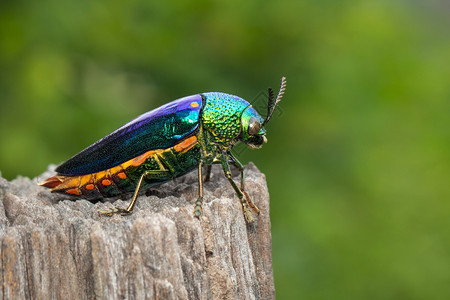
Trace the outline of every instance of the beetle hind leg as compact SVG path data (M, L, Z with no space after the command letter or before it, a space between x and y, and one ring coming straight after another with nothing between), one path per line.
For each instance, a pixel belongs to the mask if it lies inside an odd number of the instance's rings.
M211 180L212 165L210 163L208 166L207 164L206 174L204 178L204 182L207 182Z
M201 217L202 213L203 195L202 168L203 163L201 161L198 166L198 193L199 195L197 200L195 203L195 205L193 215L198 219ZM207 174L209 174L208 171Z
M113 207L115 208L109 209L99 210L99 215L101 216L105 216L109 217L115 214L126 215L131 214L132 212L138 196L144 177L154 177L167 176L167 175L169 171L167 170L150 170L152 171L147 171L145 172L141 175L133 195L132 199L130 203L126 209L118 207Z

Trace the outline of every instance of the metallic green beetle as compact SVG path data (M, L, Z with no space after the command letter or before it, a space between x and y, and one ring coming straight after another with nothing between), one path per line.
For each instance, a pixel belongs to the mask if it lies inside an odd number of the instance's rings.
M131 202L126 209L118 208L100 211L100 215L109 216L116 214L126 215L131 213L140 191L183 175L195 169L198 169L198 198L195 203L194 216L198 218L202 215L203 192L202 167L207 166L205 181L210 180L211 164L221 164L225 175L240 199L246 220L251 223L254 219L252 212L259 214L259 210L250 198L245 189L244 167L231 153L231 149L240 141L252 148L260 148L267 140L264 125L268 122L285 91L286 80L283 76L278 94L275 98L273 92L269 87L269 96L266 119L263 119L249 103L240 97L224 93L210 92L185 97L171 102L136 118L77 154L59 166L56 170L57 174L39 183L53 191L91 199L103 197L113 197L129 192L134 192ZM229 163L237 167L241 174L240 188L232 179Z

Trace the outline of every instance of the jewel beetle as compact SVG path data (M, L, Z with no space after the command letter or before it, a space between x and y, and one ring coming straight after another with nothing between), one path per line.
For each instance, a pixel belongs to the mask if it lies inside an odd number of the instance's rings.
M245 190L244 166L231 154L231 148L241 141L251 148L260 148L267 140L264 126L270 119L285 90L287 80L283 76L277 97L269 87L268 96L267 116L263 119L248 101L234 95L216 92L210 92L193 95L178 99L146 113L136 118L83 150L56 168L57 174L38 184L57 192L78 196L89 199L118 196L124 193L134 192L127 208L116 208L99 211L100 215L109 216L116 214L125 215L131 213L141 190L163 183L197 169L198 173L198 197L195 203L194 216L198 218L202 215L203 191L203 182L202 167L206 166L205 180L210 180L211 164L221 164L225 175L239 198L247 223L254 220L252 211L258 215L259 211ZM239 169L241 177L240 187L233 181L230 170L230 163Z

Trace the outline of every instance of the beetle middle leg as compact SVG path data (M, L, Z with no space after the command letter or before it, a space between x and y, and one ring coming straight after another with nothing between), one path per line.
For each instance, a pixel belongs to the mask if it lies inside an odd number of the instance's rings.
M127 215L132 213L135 204L138 196L140 188L145 177L154 177L167 176L168 172L168 170L148 170L150 171L146 171L141 175L133 195L132 199L130 203L126 209L117 207L115 207L111 209L100 210L99 213L100 216L111 216L114 214Z

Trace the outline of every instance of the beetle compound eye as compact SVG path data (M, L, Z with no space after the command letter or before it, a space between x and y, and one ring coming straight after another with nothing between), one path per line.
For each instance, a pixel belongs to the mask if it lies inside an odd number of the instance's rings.
M261 128L261 124L259 122L255 117L251 117L249 121L248 130L248 134L251 136L255 135L259 132Z

